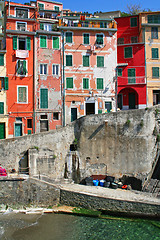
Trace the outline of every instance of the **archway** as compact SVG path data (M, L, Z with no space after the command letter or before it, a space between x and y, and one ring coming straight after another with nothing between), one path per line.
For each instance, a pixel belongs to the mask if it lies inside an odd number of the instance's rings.
M118 108L119 108L123 110L134 109L138 108L138 93L132 88L123 88L118 94Z

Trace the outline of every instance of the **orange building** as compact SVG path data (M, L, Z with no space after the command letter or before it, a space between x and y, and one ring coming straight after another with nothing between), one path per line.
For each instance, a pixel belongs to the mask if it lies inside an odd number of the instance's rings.
M24 5L16 3L6 2L5 6L6 16L6 48L7 52L6 55L7 69L6 69L8 80L9 88L7 92L8 119L9 129L8 137L12 137L21 136L26 134L30 134L34 132L33 125L34 117L33 119L34 112L34 60L34 42L36 27L36 21L35 8L34 6Z

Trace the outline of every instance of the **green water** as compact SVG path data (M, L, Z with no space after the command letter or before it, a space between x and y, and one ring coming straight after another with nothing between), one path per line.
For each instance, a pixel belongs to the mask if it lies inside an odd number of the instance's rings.
M160 222L156 221L152 221L139 219L114 219L102 219L87 217L69 215L61 214L52 214L54 213L41 216L27 216L23 214L16 214L0 215L0 239L5 240L70 240L104 240L102 239L113 240L160 240Z

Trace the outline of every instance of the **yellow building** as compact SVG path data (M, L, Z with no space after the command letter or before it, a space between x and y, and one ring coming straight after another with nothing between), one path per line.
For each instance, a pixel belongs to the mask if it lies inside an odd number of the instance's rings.
M3 139L8 137L8 120L7 109L6 96L6 92L8 89L8 79L6 76L6 50L4 34L4 1L0 1L0 139Z
M147 91L147 104L149 107L154 105L156 104L160 104L160 61L159 57L160 51L160 12L143 12L139 14L140 20L140 28L141 30L140 34L141 42L145 42L145 51L146 71Z

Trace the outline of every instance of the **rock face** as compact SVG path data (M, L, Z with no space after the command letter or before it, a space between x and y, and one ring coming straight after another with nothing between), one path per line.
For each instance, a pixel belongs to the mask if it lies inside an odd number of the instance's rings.
M29 171L30 175L46 175L55 179L69 178L77 182L88 176L99 174L108 174L116 177L120 177L123 175L130 175L136 177L147 177L152 171L152 165L156 158L157 152L157 137L159 129L155 115L159 105L155 108L134 110L128 111L123 111L115 113L110 113L95 115L91 115L81 118L64 128L53 131L0 141L0 147L1 165L6 168L8 172L12 169L23 172Z

